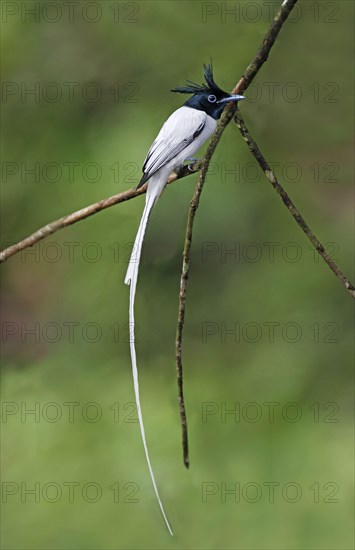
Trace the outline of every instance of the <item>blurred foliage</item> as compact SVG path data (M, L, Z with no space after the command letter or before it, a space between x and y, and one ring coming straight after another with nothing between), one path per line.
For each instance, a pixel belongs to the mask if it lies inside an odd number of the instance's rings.
M138 351L144 417L151 456L161 494L176 534L173 540L167 534L151 487L137 423L128 422L133 396L128 342L128 291L123 282L129 251L143 207L143 198L113 207L55 235L2 266L3 357L2 399L11 415L3 417L2 460L3 482L12 482L17 493L3 498L2 546L9 549L149 548L352 549L353 424L353 311L350 297L311 247L255 164L236 127L231 123L218 147L197 214L184 341L185 384L191 451L191 471L185 471L182 464L174 362L174 344L181 259L187 211L197 176L185 179L166 190L153 213L144 245L137 299ZM192 2L167 0L136 2L72 2L73 17L69 17L69 2L2 2L2 170L2 245L17 241L49 221L136 184L147 149L167 116L187 98L168 92L186 79L202 82L202 64L212 58L217 82L230 89L255 53L279 2ZM251 132L298 207L321 241L333 252L345 274L352 277L352 224L353 84L349 76L352 62L353 2L301 2L292 19L284 27L266 65L258 75L241 108ZM223 501L223 485L255 483L264 490L256 503L252 491L236 502L232 494ZM281 491L288 483L297 483L303 494L291 504ZM299 416L294 423L280 413L288 403L296 403ZM97 482L103 495L93 503L95 489L84 499L83 486ZM41 493L38 501L24 491L38 482ZM269 502L266 482L276 482L275 502ZM242 408L240 421L222 411L234 406ZM269 421L266 402L277 402L274 422ZM203 500L203 486L208 481L217 493ZM71 503L67 482L79 483ZM203 418L203 403L209 403L215 413ZM240 325L241 337L222 333ZM263 415L253 422L252 402ZM126 500L137 484L136 504ZM40 416L19 414L36 406ZM112 487L116 482L121 489L116 503ZM77 404L70 422L68 402ZM276 323L274 339L268 335L271 322ZM337 485L336 502L326 502ZM37 165L40 175L25 173Z

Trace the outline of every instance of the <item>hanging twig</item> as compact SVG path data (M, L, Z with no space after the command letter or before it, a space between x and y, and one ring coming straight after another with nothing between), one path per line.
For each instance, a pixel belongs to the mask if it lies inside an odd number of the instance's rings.
M183 264L180 282L178 318L176 337L176 364L181 425L182 433L183 459L185 466L189 466L188 436L186 414L183 391L182 343L182 338L185 316L187 280L189 276L193 225L210 162L214 152L226 127L232 119L236 109L235 105L229 104L225 110L203 160L201 170L193 197L190 203L183 254ZM234 94L243 94L267 59L270 51L284 23L288 17L297 0L285 0L273 21L260 46L254 58L250 63L232 92Z
M305 220L296 207L289 196L283 188L274 174L270 166L261 152L258 146L251 136L247 128L239 110L237 110L235 116L235 121L240 131L252 154L260 166L269 182L270 182L297 223L315 248L339 280L355 299L355 288L349 280L336 265L326 252L323 246L307 224Z

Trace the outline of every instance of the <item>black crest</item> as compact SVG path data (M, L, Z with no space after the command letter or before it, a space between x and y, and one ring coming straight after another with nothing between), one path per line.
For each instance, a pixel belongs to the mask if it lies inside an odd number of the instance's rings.
M204 66L204 77L207 84L202 84L200 85L188 80L187 81L189 85L182 87L176 87L170 91L174 92L189 94L206 93L222 94L226 93L214 82L212 64L208 64Z

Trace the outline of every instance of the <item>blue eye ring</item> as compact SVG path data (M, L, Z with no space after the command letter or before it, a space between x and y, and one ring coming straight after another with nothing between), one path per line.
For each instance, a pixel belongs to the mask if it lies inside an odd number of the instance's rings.
M215 103L217 99L215 95L212 94L208 96L208 101L211 103Z

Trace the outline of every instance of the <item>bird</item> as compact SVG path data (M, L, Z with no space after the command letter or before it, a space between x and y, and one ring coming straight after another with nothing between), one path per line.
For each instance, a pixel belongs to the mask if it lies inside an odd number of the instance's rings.
M130 285L129 302L130 348L134 389L139 425L146 459L155 494L164 520L169 533L173 535L172 529L164 509L157 486L149 455L145 433L141 406L134 332L134 307L139 267L143 241L149 217L153 207L163 190L171 172L181 167L186 160L190 159L213 133L226 104L230 102L236 102L245 98L241 95L231 94L222 90L214 81L212 64L204 64L204 83L200 85L186 79L188 86L176 87L170 91L177 93L188 94L192 96L167 119L150 148L145 159L142 170L143 174L136 190L147 182L146 201L132 251L125 279L125 284Z

